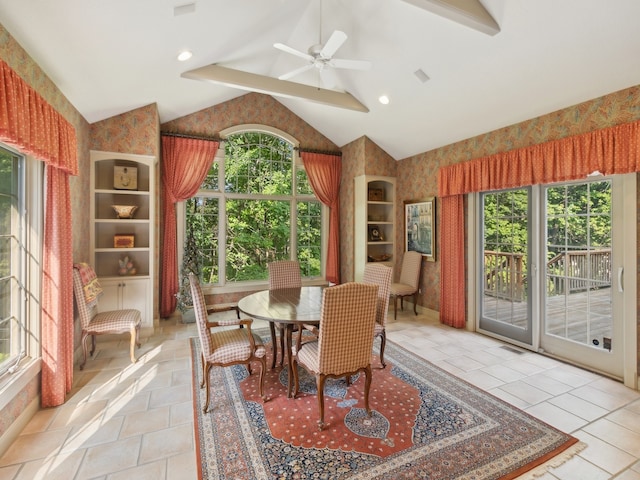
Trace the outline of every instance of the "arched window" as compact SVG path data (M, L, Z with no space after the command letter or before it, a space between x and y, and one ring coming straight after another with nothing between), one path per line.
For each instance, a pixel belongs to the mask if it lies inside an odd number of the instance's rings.
M188 265L191 270L200 272L203 283L222 286L239 282L261 282L267 279L267 263L276 260L291 259L300 261L303 278L322 278L323 206L314 195L292 139L285 135L252 128L229 133L197 195L185 202L183 266Z

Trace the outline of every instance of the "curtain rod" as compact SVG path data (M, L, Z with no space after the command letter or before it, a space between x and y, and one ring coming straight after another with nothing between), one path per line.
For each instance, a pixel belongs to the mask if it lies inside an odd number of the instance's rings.
M161 136L170 136L175 137L195 139L209 141L220 142L225 141L218 136L208 137L210 136L200 135L188 134L173 132L161 132ZM309 149L301 147L295 147L294 150L298 150L300 152L321 154L338 156L342 156L342 152L323 150Z
M172 132L161 132L161 136L165 136L185 138L201 140L217 142L221 142L222 140L220 137L214 136L213 137L202 135L187 134Z
M295 147L294 149L300 151L298 152L312 153L323 154L327 155L342 156L342 152L338 151L339 152L333 151L323 150L309 149L301 147Z

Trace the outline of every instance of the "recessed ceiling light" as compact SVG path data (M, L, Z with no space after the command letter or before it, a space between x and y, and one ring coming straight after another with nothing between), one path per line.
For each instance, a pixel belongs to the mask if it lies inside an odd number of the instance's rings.
M189 60L192 56L193 55L191 51L187 50L183 50L185 51L180 52L177 58L180 61L184 61Z
M388 96L384 95L381 95L378 100L381 104L385 105L389 104L390 100Z

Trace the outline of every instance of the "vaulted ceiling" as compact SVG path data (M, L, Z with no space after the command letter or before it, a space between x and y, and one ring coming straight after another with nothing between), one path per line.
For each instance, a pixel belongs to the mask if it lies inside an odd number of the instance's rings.
M369 111L363 112L326 105L303 98L275 96L283 104L339 146L366 135L397 160L506 126L640 83L640 0L144 0L0 0L0 22L35 60L86 119L91 123L152 103L157 103L162 123L246 94L245 90L184 77L185 72L212 64L273 79L304 66L307 60L273 47L277 42L304 53L314 44L325 44L336 29L348 35L333 58L370 61L372 65L368 70L334 69L337 90L349 93ZM312 68L286 81L322 88L319 68ZM473 24L476 6L498 25L494 32ZM183 63L175 59L184 48L193 51L193 57ZM390 98L388 106L377 101L382 94Z

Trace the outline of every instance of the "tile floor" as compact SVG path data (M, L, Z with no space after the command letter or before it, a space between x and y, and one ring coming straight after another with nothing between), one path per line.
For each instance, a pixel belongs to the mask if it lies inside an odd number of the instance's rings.
M63 406L38 412L14 443L0 459L0 479L44 479L48 480L115 479L197 479L196 469L188 338L196 335L195 327L167 319L154 335L144 339L136 365L129 364L126 336L110 340L98 339L96 356L88 361L84 371L76 371L74 388L67 403ZM388 323L388 338L458 376L525 410L564 431L572 434L587 444L587 448L560 467L544 475L541 480L608 479L640 480L640 393L611 380L530 352L517 353L498 341L481 335L444 327L425 315L416 316L407 311L398 313L398 320ZM266 326L256 321L255 328Z

